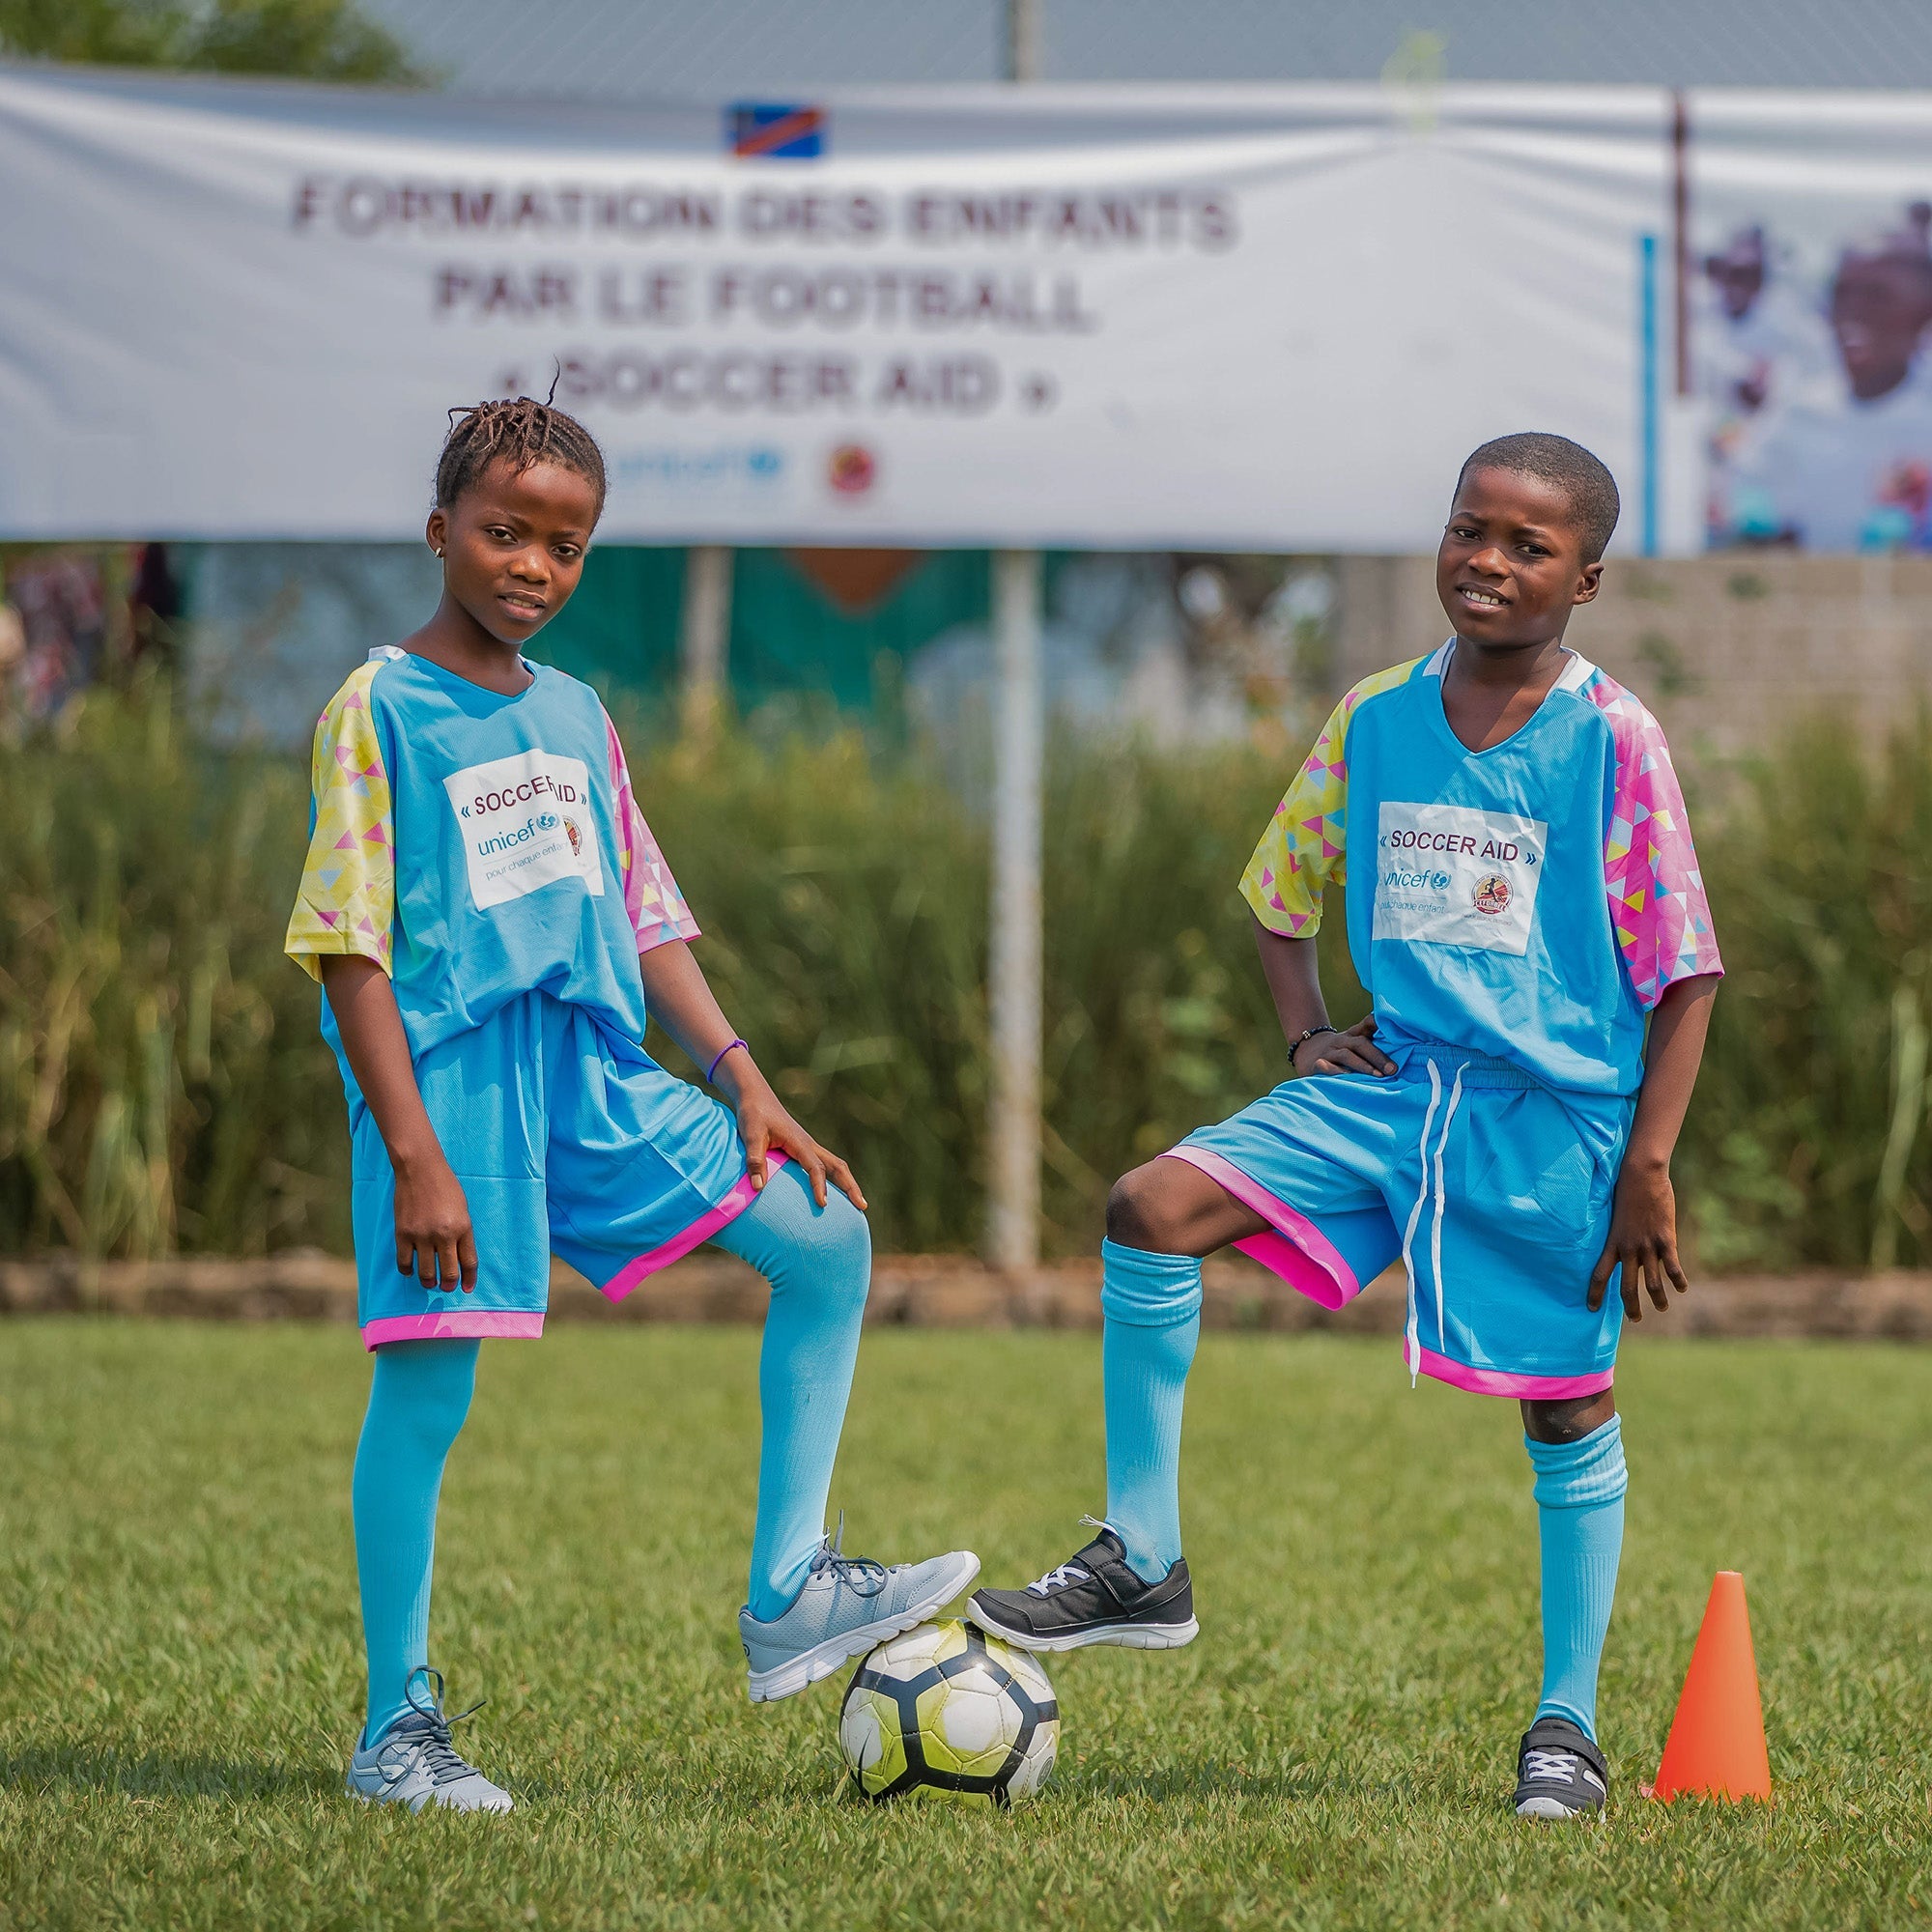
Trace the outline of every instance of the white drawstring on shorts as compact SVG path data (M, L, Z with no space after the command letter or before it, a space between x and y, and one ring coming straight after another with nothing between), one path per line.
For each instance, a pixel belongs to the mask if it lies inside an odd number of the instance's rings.
M1421 1184L1404 1233L1401 1254L1407 1281L1407 1308L1405 1331L1405 1359L1410 1371L1412 1388L1419 1374L1420 1357L1417 1288L1412 1256L1412 1243L1429 1192L1428 1141L1441 1094L1441 1082L1435 1060L1427 1061L1431 1092L1420 1137L1423 1172Z
M1429 1142L1442 1095L1442 1082L1434 1057L1427 1060L1431 1091L1418 1144L1422 1179L1404 1233L1401 1254L1407 1280L1407 1314L1405 1334L1405 1357L1414 1386L1419 1376L1421 1352L1419 1338L1419 1291L1413 1257L1413 1244L1424 1208L1430 1203L1432 1156ZM1430 1249L1437 1318L1438 1351L1446 1345L1446 1324L1441 1264L1442 1231L1446 1202L1444 1161L1450 1129L1463 1091L1466 1064L1459 1064L1434 1152L1434 1213Z
M1431 1258L1435 1286L1438 1329L1438 1353L1446 1350L1446 1321L1441 1256L1445 1209L1444 1158L1452 1122L1463 1094L1465 1065L1459 1064L1435 1153L1435 1217L1432 1232Z

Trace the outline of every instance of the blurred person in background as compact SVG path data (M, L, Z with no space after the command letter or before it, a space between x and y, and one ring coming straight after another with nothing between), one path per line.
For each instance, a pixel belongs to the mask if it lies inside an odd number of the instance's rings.
M98 556L79 551L54 550L31 555L9 570L5 591L22 625L22 649L13 682L20 713L35 723L55 716L71 696L99 677L106 652L109 604Z
M1760 223L1735 230L1722 248L1705 257L1703 267L1710 293L1697 328L1700 388L1713 402L1719 423L1749 417L1831 368L1832 346L1824 322L1783 278L1772 274L1766 232Z
M15 700L15 682L25 658L25 630L19 614L11 604L0 600L0 737L11 738L18 718L18 707Z
M1932 548L1932 384L1919 372L1920 352L1932 313L1932 204L1916 203L1902 228L1853 242L1839 258L1830 293L1828 319L1839 367L1833 380L1801 393L1777 408L1739 452L1723 522L1735 541L1794 544L1821 551L1885 551Z
M131 663L153 662L171 668L175 663L185 602L166 543L151 542L135 546L131 566L131 583L128 594L128 652Z

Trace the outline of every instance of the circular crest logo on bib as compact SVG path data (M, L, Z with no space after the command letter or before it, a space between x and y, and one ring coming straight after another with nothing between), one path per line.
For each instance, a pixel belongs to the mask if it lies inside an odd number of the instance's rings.
M580 828L573 818L566 815L562 819L563 828L568 838L574 856L582 856L582 836Z
M1479 879L1473 890L1473 903L1480 912L1492 916L1502 914L1511 903L1512 893L1508 881L1499 875L1490 874Z

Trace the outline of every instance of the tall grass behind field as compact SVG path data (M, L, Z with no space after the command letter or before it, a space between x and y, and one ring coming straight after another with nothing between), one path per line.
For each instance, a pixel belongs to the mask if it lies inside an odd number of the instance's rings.
M985 1106L985 853L982 834L953 811L947 797L907 770L880 770L856 735L758 746L736 738L706 752L681 745L631 759L639 801L704 933L694 949L728 1017L748 1039L785 1103L826 1143L851 1160L867 1192L881 1246L949 1248L973 1241L979 1199L979 1123ZM697 1070L654 1028L649 1047L668 1065L694 1078Z
M316 1033L314 986L278 952L305 838L307 776L298 759L226 753L196 740L160 692L90 701L56 733L30 739L0 756L0 1251L66 1247L93 1255L153 1256L181 1248L253 1252L343 1235L344 1112L331 1060Z
M346 1132L339 1083L316 1031L315 988L279 952L306 826L306 761L290 753L212 750L154 692L92 701L66 734L31 741L0 760L0 1252L59 1246L108 1256L346 1244ZM633 733L633 768L645 810L704 928L698 957L788 1103L861 1173L881 1248L970 1248L983 1225L987 884L984 829L918 760L874 756L857 735L656 748ZM1848 735L1820 724L1727 781L1698 812L1699 843L1729 972L1679 1164L1680 1196L1709 1265L1932 1264L1932 1157L1924 1125L1932 1001L1932 724L1918 720L1877 760ZM1181 754L1059 746L1051 759L1046 822L1045 1203L1050 1246L1090 1248L1112 1177L1276 1082L1283 1052L1235 883L1295 759L1244 747ZM1331 1008L1344 1020L1363 1006L1341 945L1323 948Z
M1932 1026L1932 722L1922 711L1876 753L1840 724L1821 722L1794 731L1775 753L1747 767L1722 810L1699 818L1698 839L1728 978L1715 1009L1712 1036L1679 1166L1706 1263L1714 1264L1932 1265L1932 1138L1926 1133L1928 1026Z

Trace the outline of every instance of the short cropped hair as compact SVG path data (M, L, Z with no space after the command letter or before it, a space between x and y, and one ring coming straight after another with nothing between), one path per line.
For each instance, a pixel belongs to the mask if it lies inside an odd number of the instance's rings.
M1601 559L1620 517L1620 497L1610 471L1601 460L1578 443L1556 434L1527 432L1508 435L1484 443L1467 458L1458 477L1458 492L1471 469L1492 469L1534 477L1558 485L1567 495L1580 538L1583 562L1592 565Z

